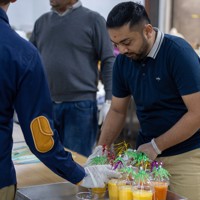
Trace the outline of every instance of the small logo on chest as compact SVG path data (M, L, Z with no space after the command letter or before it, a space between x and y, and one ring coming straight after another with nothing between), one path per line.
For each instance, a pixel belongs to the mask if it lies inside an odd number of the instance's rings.
M160 77L156 77L156 81L160 82L159 81L162 79Z

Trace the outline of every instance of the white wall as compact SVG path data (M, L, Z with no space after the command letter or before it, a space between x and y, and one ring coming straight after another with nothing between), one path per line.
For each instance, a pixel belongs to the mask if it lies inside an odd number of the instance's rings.
M114 6L118 4L118 3L132 1L130 0L81 0L84 6L96 11L97 11L106 18L107 18L107 16L110 11ZM138 0L135 2L139 2L143 3L145 1L143 0ZM135 0L131 0L133 1Z
M18 0L18 1L10 5L8 12L9 20L11 25L17 29L27 31L31 31L34 23L37 18L42 14L50 10L49 1L50 0ZM131 1L129 0L81 0L84 6L96 11L97 11L103 16L106 18L110 10L117 4L121 2ZM137 2L142 2L140 3L144 4L144 0L137 0Z
M12 4L11 3L7 13L9 18L10 24L16 28L17 29L28 31L32 30L33 25L36 19L42 14L50 10L49 1L50 0L19 0Z
M171 28L171 14L172 0L162 0L161 2L160 0L159 9L159 23L158 27L162 32L169 33L169 32Z

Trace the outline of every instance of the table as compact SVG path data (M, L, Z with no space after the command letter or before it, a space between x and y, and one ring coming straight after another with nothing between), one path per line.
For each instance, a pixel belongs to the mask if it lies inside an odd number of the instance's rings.
M75 195L79 192L81 191L85 191L86 189L74 185L68 182L66 183L58 183L45 185L28 187L19 189L17 192L16 200L62 200L76 200L76 199ZM188 200L185 198L180 196L175 194L175 193L168 191L167 200ZM103 199L102 197L101 200L109 200L108 195L107 193L106 195Z
M15 165L16 172L17 176L17 182L18 182L17 186L18 188L30 186L46 184L62 182L65 182L66 180L60 177L54 173L42 163L35 163L33 164L29 164ZM87 158L75 152L70 151L75 161L81 165L82 165L85 163L86 159Z
M75 200L75 194L79 191L83 191L87 189L74 185L65 180L54 173L49 169L42 163L35 163L33 164L27 164L15 165L18 182L17 189L18 187L16 200L27 200L31 199L38 200L52 199L57 200L65 199ZM75 152L70 151L75 161L81 165L85 163L86 159L87 158ZM172 192L168 191L167 200L187 200L187 199L176 194ZM24 143L18 135L18 142ZM108 200L108 193L104 200Z

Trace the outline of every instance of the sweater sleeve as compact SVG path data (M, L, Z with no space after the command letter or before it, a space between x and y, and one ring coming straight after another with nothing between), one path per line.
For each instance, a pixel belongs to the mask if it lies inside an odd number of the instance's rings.
M33 45L37 47L36 40L36 24L35 22L34 27L33 29L30 37L29 40Z
M97 14L96 13L96 18L94 21L94 37L93 35L94 40L95 48L97 52L100 62L101 60L101 65L100 70L102 77L102 79L104 86L106 94L106 99L111 99L112 95L112 71L115 58L114 55L114 51L113 46L111 42L106 28L106 24L105 20L101 15Z

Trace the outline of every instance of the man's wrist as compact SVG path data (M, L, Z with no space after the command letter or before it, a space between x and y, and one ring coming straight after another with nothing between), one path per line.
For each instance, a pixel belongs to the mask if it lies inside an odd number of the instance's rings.
M151 141L152 146L156 153L159 155L163 152L160 150L155 142L154 137Z

